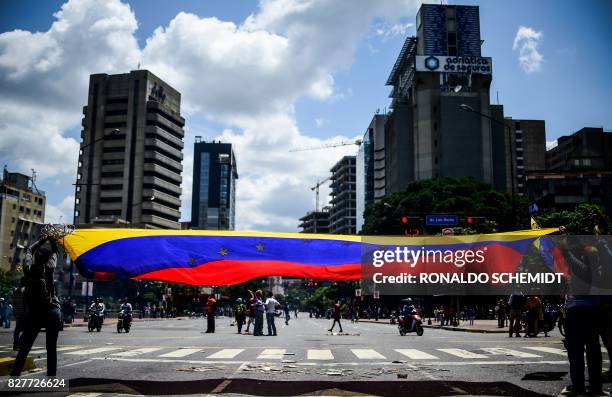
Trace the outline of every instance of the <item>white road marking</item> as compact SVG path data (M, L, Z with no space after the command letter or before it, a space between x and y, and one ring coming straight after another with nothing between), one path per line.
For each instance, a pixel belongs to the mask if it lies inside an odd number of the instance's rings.
M488 356L481 354L474 353L463 349L453 348L447 348L443 349L437 349L437 350L456 356L461 358L478 359L488 358Z
M245 350L246 349L223 349L213 354L206 357L206 358L213 359L230 359L235 357L239 354Z
M386 357L376 351L377 350L371 349L351 349L351 350L355 356L359 359L385 359Z
M191 348L187 348L183 349L179 349L168 353L163 354L157 357L163 357L174 358L185 357L189 355L193 354L202 350L203 349Z
M309 349L307 352L307 359L310 360L333 360L334 358L333 354L332 354L331 350L325 349Z
M482 350L486 351L492 355L502 355L518 357L523 358L539 358L542 356L538 355L519 351L505 348L483 348Z
M411 359L439 359L439 358L435 356L421 351L416 349L394 349L401 354L406 356Z
M521 361L503 360L497 361L481 360L479 361L458 361L452 362L433 361L429 365L443 366L485 365L483 366L504 365L568 365L568 360L554 361ZM215 361L209 360L205 361L199 360L180 360L156 359L121 358L115 358L112 360L116 361L149 363L153 362L162 363L173 363L209 365L219 364L234 365L244 365L245 361ZM357 362L336 362L332 363L306 362L298 362L293 365L311 367L331 367L352 366L356 367L363 366L374 366L389 365L388 361L361 361ZM92 357L91 360L107 360L103 357Z
M120 347L100 347L102 348L97 348L85 350L82 350L74 351L66 353L66 354L77 355L88 355L106 352L123 349Z
M567 356L567 352L565 350L557 348L549 347L537 347L533 346L535 347L524 347L525 349L529 349L537 351L539 351L547 353L556 354L564 356Z
M67 351L70 350L74 350L82 347L80 346L62 346L64 347L59 347L57 348L57 352ZM32 354L41 354L46 353L46 349L39 349L37 350L33 350L29 353Z
M130 350L116 353L112 353L111 356L115 356L128 357L136 356L153 352L160 350L162 348L140 348L138 349Z
M262 353L256 358L259 359L282 359L286 351L286 349L266 349L262 351Z

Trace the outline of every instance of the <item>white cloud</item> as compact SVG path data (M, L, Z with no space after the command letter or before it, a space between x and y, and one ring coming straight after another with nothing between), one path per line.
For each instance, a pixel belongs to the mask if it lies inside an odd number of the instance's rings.
M409 23L397 23L391 24L385 21L378 24L373 27L375 35L380 37L383 42L390 38L397 36L404 36L408 35L409 31L415 24Z
M538 50L538 46L541 42L543 38L543 31L537 31L530 27L520 26L516 33L513 45L513 50L519 50L519 65L525 72L529 74L540 70L544 59L542 54Z
M550 150L557 146L558 145L558 141L556 140L552 141L547 141L546 144L546 150Z
M373 21L388 21L389 34L402 34L409 26L400 24L401 18L413 17L419 2L415 0L390 0L378 2L341 2L329 0L261 0L258 10L239 24L182 12L175 16L167 26L157 28L141 50L134 35L138 24L132 9L119 1L69 0L56 15L56 20L47 32L35 33L17 30L0 34L0 85L3 95L0 99L0 156L19 167L29 169L35 158L41 179L59 176L65 179L75 172L78 143L65 132L79 125L81 107L86 103L89 74L128 72L139 62L182 93L183 109L189 129L190 118L199 115L226 126L226 130L218 132L218 138L235 145L240 177L238 182L237 229L296 230L299 217L314 207L314 193L309 189L316 181L329 175L329 169L344 154L354 154L357 148L350 146L315 152L288 153L292 147L317 145L355 137L330 137L327 141L309 137L300 132L294 116L294 106L297 99L306 95L320 100L331 101L344 96L334 88L334 73L350 68L357 47ZM189 214L191 197L192 136L186 138L182 212ZM64 202L50 208L50 217L59 216Z
M58 205L54 205L47 203L45 209L45 223L72 223L73 219L72 213L74 206L74 195L69 195L62 200Z

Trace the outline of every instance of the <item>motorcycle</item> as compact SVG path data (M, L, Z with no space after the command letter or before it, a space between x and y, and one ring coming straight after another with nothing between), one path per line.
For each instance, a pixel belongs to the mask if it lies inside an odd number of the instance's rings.
M402 337L408 333L415 332L419 336L423 336L424 330L422 324L422 319L418 314L414 313L407 317L401 314L398 319L398 331ZM413 320L416 320L414 326L412 327Z
M117 324L117 333L121 333L123 329L126 333L129 333L131 327L132 317L131 313L125 313L123 310L119 312Z
M98 332L100 332L102 327L103 321L103 316L102 312L98 311L90 311L89 319L88 324L88 331L92 333L95 328Z

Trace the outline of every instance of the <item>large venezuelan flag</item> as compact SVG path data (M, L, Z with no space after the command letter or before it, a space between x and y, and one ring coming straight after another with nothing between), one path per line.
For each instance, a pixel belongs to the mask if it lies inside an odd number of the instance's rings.
M127 278L181 283L193 285L221 285L238 284L258 277L273 276L336 280L359 280L362 276L362 256L372 247L379 246L379 242L369 242L371 238L360 236L305 234L190 230L100 229L78 229L73 234L65 236L62 240L63 245L83 276L94 279ZM551 233L555 229L489 235L478 239L480 244L506 247L511 250L515 247L526 247L520 241L532 243L539 236ZM405 238L404 244L411 245L410 238ZM414 245L421 244L420 240L414 239ZM524 250L514 248L518 255Z

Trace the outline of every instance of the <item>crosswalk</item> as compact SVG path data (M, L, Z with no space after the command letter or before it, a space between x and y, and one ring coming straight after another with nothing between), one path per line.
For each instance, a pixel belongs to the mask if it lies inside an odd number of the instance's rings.
M529 360L549 360L554 359L559 360L567 357L567 352L562 347L546 346L523 346L510 348L504 347L484 347L472 349L444 347L434 348L428 350L411 348L335 348L301 349L289 350L285 348L224 348L190 347L174 348L164 347L120 346L85 347L81 346L58 346L58 353L73 357L93 358L102 356L111 359L149 358L178 360L182 359L189 360L245 360L252 361L261 360L268 361L293 360L317 362L331 362L335 360L352 360L357 362L372 361L402 360L407 362L411 360L427 362L457 360L485 362L491 361L524 359ZM36 347L31 350L31 355L38 355L38 359L47 352L41 347Z

